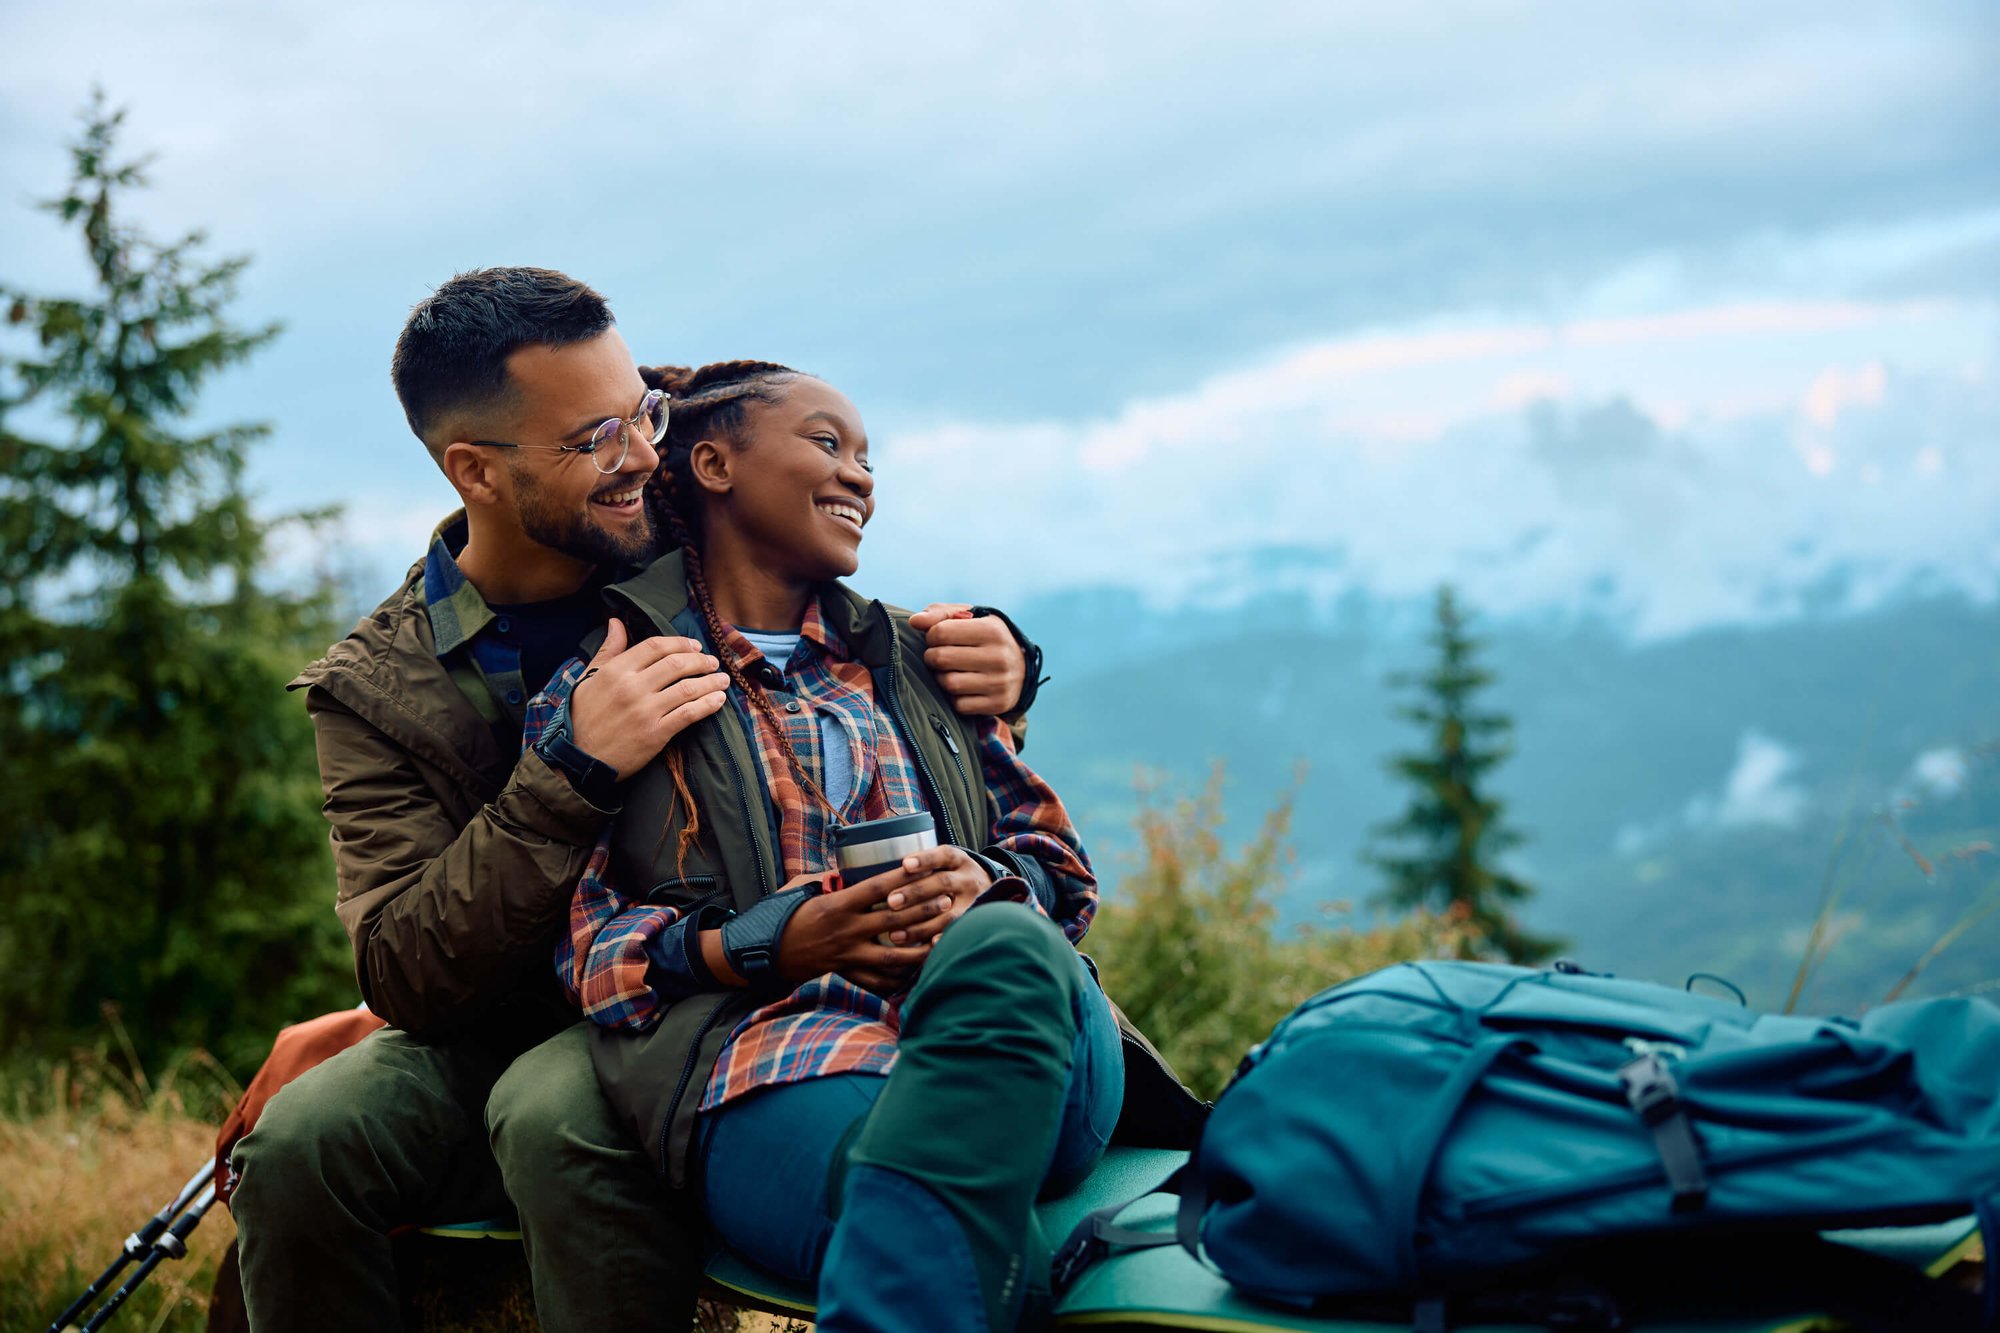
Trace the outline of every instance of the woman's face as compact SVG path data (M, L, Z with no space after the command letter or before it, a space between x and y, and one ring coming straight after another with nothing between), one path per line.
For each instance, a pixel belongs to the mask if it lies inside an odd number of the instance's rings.
M749 407L736 445L722 444L707 460L695 459L698 479L710 493L709 520L711 536L718 520L729 525L765 571L813 584L855 573L863 530L873 511L873 480L868 468L868 443L859 413L846 396L820 380L799 375L780 383L777 401Z

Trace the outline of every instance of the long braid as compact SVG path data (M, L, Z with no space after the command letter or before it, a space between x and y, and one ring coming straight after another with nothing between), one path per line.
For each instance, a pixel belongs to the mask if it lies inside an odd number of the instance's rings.
M696 370L675 366L640 368L648 388L661 388L671 395L668 437L663 443L661 465L646 484L646 506L682 551L692 600L702 616L716 657L734 684L768 724L800 789L837 819L840 813L806 770L767 691L747 674L728 643L707 582L699 538L700 510L692 485L682 489L680 471L687 466L694 441L721 433L733 435L741 425L748 404L776 402L775 382L801 373L776 363L742 360L710 364ZM686 855L698 835L698 816L685 778L684 759L678 738L665 755L678 798L690 812L680 837L677 861L683 875Z

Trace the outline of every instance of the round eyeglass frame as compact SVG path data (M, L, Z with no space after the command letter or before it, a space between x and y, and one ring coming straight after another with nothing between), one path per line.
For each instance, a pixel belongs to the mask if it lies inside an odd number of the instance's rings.
M587 455L599 473L607 475L617 472L628 457L632 435L639 431L641 419L658 409L658 423L646 438L649 444L656 445L665 437L670 419L670 395L663 390L650 388L642 397L639 407L631 417L607 419L599 424L584 443L576 445L528 445L490 440L473 440L468 443L478 446ZM613 440L617 442L616 455L608 453L605 446Z

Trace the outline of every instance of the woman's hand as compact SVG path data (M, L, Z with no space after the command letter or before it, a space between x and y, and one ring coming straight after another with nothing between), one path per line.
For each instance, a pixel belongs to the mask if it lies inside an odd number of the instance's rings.
M892 909L910 904L931 906L932 914L912 924L893 928L886 933L893 945L918 945L926 949L994 883L986 867L959 846L943 845L904 857L900 870L876 878L885 879L899 873L908 878L902 886L888 893L886 900Z
M887 995L906 988L927 952L923 945L904 942L878 943L877 938L903 934L943 911L946 905L938 895L911 899L905 890L915 875L900 866L866 880L809 898L793 913L780 937L777 964L780 974L794 985L828 973L837 973L868 990Z

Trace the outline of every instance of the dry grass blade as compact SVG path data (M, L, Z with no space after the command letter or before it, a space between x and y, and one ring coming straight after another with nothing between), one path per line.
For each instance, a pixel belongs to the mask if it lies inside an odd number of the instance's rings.
M31 1087L15 1087L8 1116L0 1121L0 1328L41 1329L117 1255L122 1239L161 1207L214 1148L215 1125L204 1114L193 1113L168 1076L150 1096L134 1097L133 1088L148 1085L128 1071L86 1064L63 1067ZM190 1238L188 1258L161 1265L117 1317L118 1327L191 1330L202 1327L218 1261L234 1234L226 1211L215 1207Z
M2000 880L1993 885L1988 885L1987 900L1971 909L1941 935L1891 989L1885 997L1883 1003L1893 1002L1918 978L1927 967L1977 925L2000 910L2000 894L1993 893L1993 889L2000 886Z

